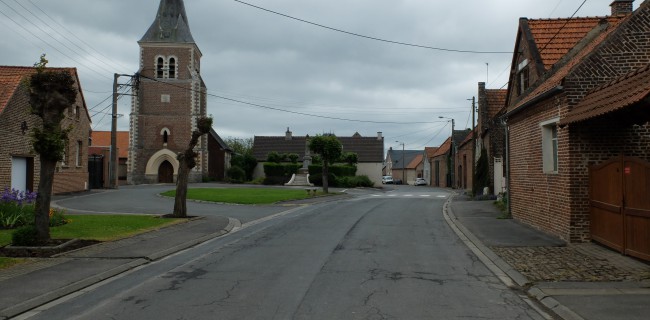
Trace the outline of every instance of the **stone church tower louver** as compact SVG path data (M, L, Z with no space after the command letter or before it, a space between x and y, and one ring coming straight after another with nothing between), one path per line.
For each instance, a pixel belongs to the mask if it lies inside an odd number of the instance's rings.
M179 167L176 155L185 149L191 137L191 132L196 129L197 117L206 116L206 88L200 74L200 60L202 55L191 34L183 0L161 0L155 20L149 29L138 43L140 47L140 57L139 82L134 91L130 121L130 141L127 178L129 184L164 183L175 182ZM204 135L197 146L198 157L197 165L190 174L190 182L200 182L208 172L207 139Z

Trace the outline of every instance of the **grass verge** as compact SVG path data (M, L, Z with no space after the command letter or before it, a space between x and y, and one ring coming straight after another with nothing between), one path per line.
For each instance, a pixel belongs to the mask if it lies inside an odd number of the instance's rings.
M16 264L22 263L24 260L25 259L14 258L0 257L0 269L2 269L10 267Z
M194 189L188 189L187 199L224 203L243 204L272 204L282 201L306 199L313 196L308 195L306 191L301 189L258 188L196 188ZM171 190L161 194L164 196L175 197L175 190ZM324 195L320 190L316 195Z
M164 219L153 216L135 215L70 215L66 218L70 221L64 225L50 228L51 237L54 239L79 239L103 241L111 241L135 235L179 222L182 219ZM11 234L14 230L0 230L0 246L11 244Z

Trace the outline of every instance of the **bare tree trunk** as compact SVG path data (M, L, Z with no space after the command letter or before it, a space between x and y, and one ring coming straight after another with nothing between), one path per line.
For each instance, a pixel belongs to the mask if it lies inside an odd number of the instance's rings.
M329 165L328 161L324 160L323 162L322 175L323 188L323 192L327 194L328 193L328 187L329 183L328 179L329 173Z
M50 240L49 219L50 204L55 170L56 166L56 161L46 160L42 155L40 158L40 176L37 197L35 202L34 219L34 223L37 230L37 239L39 243L45 243Z
M178 174L177 176L176 191L174 207L173 216L180 218L187 218L187 208L186 203L188 184L188 178L190 169L187 166L187 162L185 158L181 157L180 161Z

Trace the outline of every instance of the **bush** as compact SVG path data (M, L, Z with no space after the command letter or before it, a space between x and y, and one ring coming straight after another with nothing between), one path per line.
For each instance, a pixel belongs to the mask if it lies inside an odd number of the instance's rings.
M64 215L64 210L55 209L51 208L49 212L49 225L50 227L54 227L64 225L68 223L68 221Z
M282 164L274 163L264 163L264 170L266 178L265 178L263 183L266 185L281 185L289 181L292 175L298 172L302 165L291 163L286 163Z
M346 176L351 177L356 175L357 168L356 166L342 165L331 165L329 168L329 172L337 176ZM322 174L322 165L310 165L308 169L310 174Z
M6 188L0 195L0 227L5 228L14 228L25 225L33 221L34 217L34 205L33 203L36 197L36 193L28 192L24 192L13 189Z
M363 176L345 177L341 177L337 179L336 185L339 187L349 188L364 187L373 187L374 183L370 180L368 176L362 175Z
M286 178L282 176L268 176L264 178L263 183L265 185L285 185L283 184L289 182L289 178Z
M245 181L246 179L246 172L241 167L237 166L231 166L227 171L227 175L231 183L240 183Z
M252 180L253 174L257 165L257 161L252 155L248 154L242 155L234 155L231 159L231 166L234 167L236 166L244 170L245 174L243 179L238 180L239 182L248 181ZM233 177L229 176L231 179Z
M12 234L12 244L15 246L34 246L38 244L37 236L38 234L36 227L33 225L28 225L19 228L15 230Z
M322 186L322 173L318 173L309 176L309 181L315 185L318 186ZM337 187L337 176L332 173L331 172L328 176L328 185L331 187Z
M272 151L267 154L267 158L266 161L272 163L279 163L283 161L283 156L278 153L279 152Z

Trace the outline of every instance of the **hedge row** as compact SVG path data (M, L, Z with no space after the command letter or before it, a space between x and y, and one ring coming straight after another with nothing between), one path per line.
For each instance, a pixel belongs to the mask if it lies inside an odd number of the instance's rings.
M341 177L353 177L356 175L357 167L348 165L333 165L329 167L329 173ZM310 175L322 174L322 165L310 165L308 169L309 171Z
M329 173L328 185L331 187L349 188L364 187L373 187L374 185L368 176L363 175L359 176L349 176L337 177L336 175ZM322 174L318 174L310 175L309 179L311 183L318 186L322 186Z

